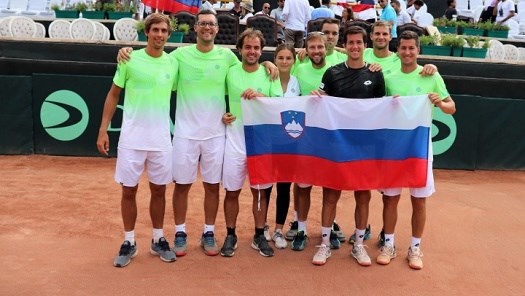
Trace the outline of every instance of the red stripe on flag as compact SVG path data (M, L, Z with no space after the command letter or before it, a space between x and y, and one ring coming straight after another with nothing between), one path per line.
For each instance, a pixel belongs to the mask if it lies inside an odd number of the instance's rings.
M148 6L152 8L153 10L158 9L160 13L160 11L162 11L174 13L182 11L186 11L191 13L194 14L198 13L199 7L197 6L189 6L175 0L142 0L143 3Z
M369 9L374 8L374 5L366 4L361 4L349 5L348 3L344 2L339 2L336 4L345 7L351 7L353 12L360 12Z
M424 159L390 160L370 160L339 163L309 156L274 154L270 155L253 156L247 158L250 184L263 184L279 182L292 182L309 184L344 190L364 190L394 188L422 187L426 186L428 160Z

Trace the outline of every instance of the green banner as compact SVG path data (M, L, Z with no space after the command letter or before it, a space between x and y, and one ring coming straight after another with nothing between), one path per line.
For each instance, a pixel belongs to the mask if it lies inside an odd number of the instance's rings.
M33 128L32 105L32 96L31 92L32 88L32 78L29 76L6 76L0 75L0 89L2 90L0 96L0 154L33 154Z

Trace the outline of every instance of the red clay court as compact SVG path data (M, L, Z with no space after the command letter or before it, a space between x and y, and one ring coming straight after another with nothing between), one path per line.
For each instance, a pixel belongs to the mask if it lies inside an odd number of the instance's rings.
M325 266L319 267L311 264L316 245L320 243L320 218L321 196L319 188L314 188L308 226L310 239L305 251L276 250L273 258L264 258L250 247L253 230L253 219L251 213L251 195L246 185L241 196L241 209L238 221L239 248L233 258L207 257L199 248L199 239L203 229L202 185L196 182L190 192L187 226L189 241L188 255L172 263L165 263L150 254L151 226L148 209L149 193L145 176L139 188L136 232L139 254L127 268L119 269L111 265L123 238L120 210L120 187L113 180L115 159L32 155L28 156L0 156L0 247L2 272L0 276L0 295L150 295L164 293L172 295L376 295L385 293L389 295L525 295L525 257L523 253L525 242L525 171L471 171L435 170L437 192L427 203L427 224L422 243L425 268L420 271L411 270L406 263L406 252L410 238L410 220L411 210L408 191L404 191L400 204L396 240L399 256L388 266L375 265L377 235L381 227L381 198L375 191L371 204L372 239L367 242L369 254L373 261L372 267L361 267L350 255L350 245L345 242L340 250L335 250ZM354 230L353 214L354 200L351 192L344 192L339 205L337 219L347 236ZM173 215L171 204L173 185L169 185L164 230L168 240L173 243ZM219 246L224 242L225 230L222 208L223 191L216 226L216 233ZM275 200L273 195L268 217L272 230L275 216ZM292 206L288 217L292 218Z

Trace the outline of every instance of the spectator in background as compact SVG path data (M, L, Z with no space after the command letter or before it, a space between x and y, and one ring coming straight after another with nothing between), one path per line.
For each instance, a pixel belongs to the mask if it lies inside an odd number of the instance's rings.
M323 0L321 1L322 5L319 7L314 9L311 14L311 19L314 20L320 18L333 18L335 17L335 13L329 8L328 7L330 4L330 0Z
M216 12L213 6L216 2L217 4L217 0L207 0L203 2L201 7L199 11L208 10L209 10L216 14Z
M242 10L241 5L241 0L234 0L234 4L233 8L229 11L230 13L238 17L241 17Z
M505 24L507 20L511 19L515 14L515 6L513 1L509 0L500 0L497 6L497 13L496 20L497 24L501 24L501 25Z
M496 9L498 2L498 0L488 0L485 2L485 6L480 17L479 22L483 22L488 21L495 22L496 20L496 16L497 12Z
M277 40L279 44L284 43L285 37L284 32L285 24L282 18L283 9L284 5L284 0L278 0L277 2L278 6L277 8L272 10L270 14L270 16L276 19L278 27L277 36Z
M456 1L454 0L447 0L447 3L448 7L445 11L444 16L446 19L451 20L455 14L455 16L457 16L456 3Z
M409 1L409 3L413 3L411 4L413 5L407 8L407 12L410 16L413 21L414 23L416 18L417 20L417 15L422 13L426 13L427 11L427 7L425 3L421 0L416 0L414 1Z
M265 2L262 6L262 10L256 13L255 15L257 15L261 14L268 15L269 17L270 13L270 3Z
M284 30L286 42L293 43L295 48L302 48L304 45L304 35L306 31L306 26L308 22L311 18L309 1L305 0L285 0L282 16L283 20L285 20L285 28Z
M344 24L348 22L350 22L354 20L354 16L352 8L350 6L345 8L344 7L342 15L342 19L341 23Z
M391 5L394 9L396 11L397 19L397 26L399 26L403 25L407 23L411 23L412 22L410 16L406 11L401 9L401 5L399 1L397 0L391 0Z
M239 22L240 25L246 25L247 23L247 19L253 16L254 16L253 13L254 11L252 2L245 2L240 4L243 10Z
M379 4L382 8L382 12L380 18L380 20L387 23L392 27L391 31L392 39L390 42L389 47L390 51L396 52L397 42L397 14L393 7L389 4L389 0L379 0ZM416 0L419 1L421 0Z

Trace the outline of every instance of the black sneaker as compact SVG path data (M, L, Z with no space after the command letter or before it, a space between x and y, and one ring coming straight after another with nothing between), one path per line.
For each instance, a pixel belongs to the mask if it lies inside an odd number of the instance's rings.
M299 251L305 250L303 249L305 248L307 241L307 236L304 231L299 231L292 241L291 246L292 250Z
M346 238L339 225L335 222L334 221L332 228L332 229L336 234L340 242L345 242Z
M385 246L385 236L384 229L382 229L379 235L378 240L378 247L380 248L384 246Z
M121 246L119 252L115 258L113 266L118 267L124 267L128 265L131 261L131 259L135 257L138 253L138 250L136 246L136 243L132 245L129 241L126 240Z
M290 222L290 229L286 232L285 237L286 240L292 241L297 234L298 230L298 221L292 221L294 222Z
M339 249L341 243L338 237L338 236L334 230L332 230L330 234L330 249Z
M154 243L153 239L150 250L150 253L154 255L158 255L162 261L167 262L173 262L176 260L176 256L174 252L170 249L169 244L164 237L161 237L158 242L159 243Z
M237 248L237 236L235 235L227 235L224 242L220 252L221 256L227 257L231 257L234 256L235 251Z
M264 256L265 257L270 257L274 255L274 251L273 250L267 241L264 235L260 235L258 236L254 236L254 239L251 245L253 249L255 249L259 251L260 255Z

